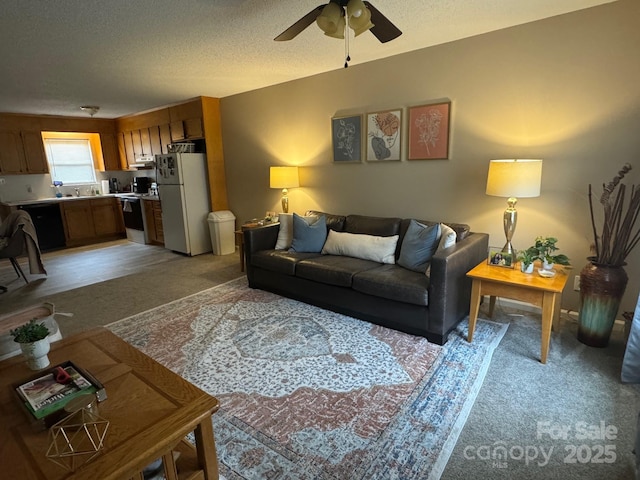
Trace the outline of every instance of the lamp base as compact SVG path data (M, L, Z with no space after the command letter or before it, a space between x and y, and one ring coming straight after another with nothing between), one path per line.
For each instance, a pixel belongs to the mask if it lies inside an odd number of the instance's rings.
M516 254L516 250L513 247L510 241L507 241L502 250L502 253L508 253L513 255Z
M288 213L289 206L289 202L287 194L288 194L288 190L286 188L282 190L282 195L281 202L283 213Z
M511 240L515 231L517 222L517 212L515 206L517 202L517 198L511 197L507 200L508 206L503 215L503 224L506 240L506 242L502 250L502 252L511 254L515 254L516 252L512 245Z

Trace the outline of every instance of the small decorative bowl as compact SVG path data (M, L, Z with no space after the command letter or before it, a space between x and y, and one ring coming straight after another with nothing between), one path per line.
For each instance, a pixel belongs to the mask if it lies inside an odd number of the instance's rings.
M548 278L553 278L556 274L557 273L553 270L538 269L538 273L541 277Z

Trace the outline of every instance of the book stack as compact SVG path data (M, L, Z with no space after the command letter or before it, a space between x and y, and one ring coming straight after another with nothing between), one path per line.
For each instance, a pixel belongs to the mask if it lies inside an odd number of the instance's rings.
M15 389L21 401L25 408L35 420L43 420L46 427L54 423L64 415L64 407L72 400L81 395L96 394L99 402L106 398L103 386L92 376L76 366L71 362L64 363L47 369L44 374L18 385Z

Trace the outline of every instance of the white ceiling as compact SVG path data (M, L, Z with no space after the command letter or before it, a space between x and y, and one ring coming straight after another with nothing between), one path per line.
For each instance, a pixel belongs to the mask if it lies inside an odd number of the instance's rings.
M79 105L100 105L96 118L113 118L200 96L223 97L344 67L344 41L324 36L315 23L290 42L274 42L273 38L326 0L63 0L3 1L0 17L0 112L83 116ZM377 59L610 2L614 0L371 0L372 4L404 32L399 38L381 45L369 31L351 41L351 66Z

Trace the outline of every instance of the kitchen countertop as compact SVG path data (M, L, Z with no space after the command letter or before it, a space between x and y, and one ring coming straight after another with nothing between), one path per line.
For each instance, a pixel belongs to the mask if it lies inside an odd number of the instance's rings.
M140 194L127 192L123 192L121 193L107 194L90 196L90 195L76 197L76 196L55 197L36 199L28 199L16 201L10 201L0 202L3 205L11 207L13 206L34 205L48 203L57 203L78 200L87 200L112 197L120 198L133 197L148 200L159 200L159 196L155 195Z

